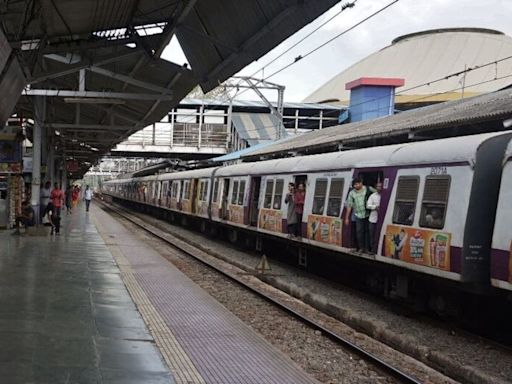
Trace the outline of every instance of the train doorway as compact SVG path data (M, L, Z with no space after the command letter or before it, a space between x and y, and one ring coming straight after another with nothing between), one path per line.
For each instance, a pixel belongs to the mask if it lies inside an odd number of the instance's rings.
M384 178L383 176L383 172L381 171L362 171L358 173L358 177L362 179L363 183L363 185L368 186L375 187L378 181L382 183Z
M191 193L192 197L191 198L191 212L193 213L197 213L197 209L198 189L198 179L193 179L192 181L191 190L192 188Z
M221 219L226 220L228 217L228 202L230 183L230 179L227 178L223 180L222 198L221 201Z
M261 177L253 177L251 181L250 200L249 208L250 210L249 216L250 218L250 226L257 226L258 220L258 206L260 194L261 184Z

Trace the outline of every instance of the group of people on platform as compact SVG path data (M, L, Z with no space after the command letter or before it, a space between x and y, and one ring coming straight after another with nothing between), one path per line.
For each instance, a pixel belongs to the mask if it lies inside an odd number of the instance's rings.
M379 180L374 187L364 185L363 180L359 178L355 178L352 182L352 188L348 196L346 203L346 211L344 221L345 226L350 226L352 236L351 241L351 245L357 252L372 253L376 253L375 235L381 196L382 184ZM288 192L285 198L285 202L287 205L287 232L290 237L298 237L302 236L302 218L306 193L304 183L299 183L297 189L295 183L289 183L288 188Z
M61 211L64 207L68 215L71 214L73 209L78 205L81 193L81 187L77 185L68 185L64 193L57 182L52 189L51 182L47 181L41 190L40 195L40 222L45 226L51 227L51 234L60 234ZM36 225L36 218L34 210L29 201L22 202L21 212L17 216L15 222L16 230L13 234L19 234L21 225L25 227L30 227ZM85 202L86 212L88 212L93 195L92 189L87 185L83 194L83 198Z

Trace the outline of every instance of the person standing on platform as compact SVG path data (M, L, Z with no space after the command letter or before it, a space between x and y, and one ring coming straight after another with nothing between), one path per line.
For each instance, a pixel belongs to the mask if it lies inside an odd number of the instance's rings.
M54 188L51 193L51 201L53 205L54 216L56 217L60 217L61 215L61 209L64 202L65 198L63 191L59 187L58 183L54 183Z
M71 186L72 185L68 185L65 192L65 202L67 214L71 214L72 210L72 194L73 190Z
M73 188L72 195L72 207L75 208L78 204L80 192L79 191L78 186L75 185Z
M93 193L89 186L90 185L87 185L84 194L84 198L86 205L86 212L90 211L89 210L89 208L93 195Z
M35 214L33 209L28 201L23 201L21 209L21 214L16 216L15 224L16 228L14 235L20 235L20 224L23 224L25 228L31 227L35 225Z
M44 185L40 192L40 216L42 219L45 215L48 208L48 204L50 203L51 191L51 182L47 181Z
M303 183L298 184L298 190L294 193L295 210L297 218L296 231L296 236L302 236L302 221L304 205L305 197L305 187Z
M369 251L372 253L376 253L377 248L375 245L375 232L378 219L378 214L380 206L382 186L382 182L377 182L375 186L376 191L369 196L367 202L367 208L370 212L368 220L369 222Z

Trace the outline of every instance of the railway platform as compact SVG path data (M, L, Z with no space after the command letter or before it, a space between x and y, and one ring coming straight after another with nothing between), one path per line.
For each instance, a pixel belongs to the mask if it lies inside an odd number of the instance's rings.
M62 217L62 235L56 237L12 236L10 231L0 232L0 357L0 376L5 383L201 383L317 383L288 358L206 293L154 250L140 244L135 235L107 213L93 205L88 215L81 206L71 215Z

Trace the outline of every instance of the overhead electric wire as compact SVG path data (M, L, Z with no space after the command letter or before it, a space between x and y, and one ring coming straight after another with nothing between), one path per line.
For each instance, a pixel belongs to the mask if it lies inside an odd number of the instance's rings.
M354 0L354 1L343 4L338 12L329 18L307 34L298 41L281 53L252 74L248 77L252 77L276 61L297 46L310 37L315 33L334 19L347 9L350 9L354 7L358 0Z

